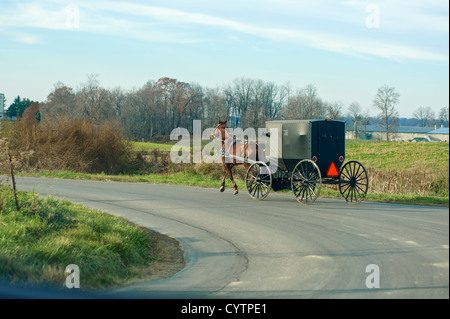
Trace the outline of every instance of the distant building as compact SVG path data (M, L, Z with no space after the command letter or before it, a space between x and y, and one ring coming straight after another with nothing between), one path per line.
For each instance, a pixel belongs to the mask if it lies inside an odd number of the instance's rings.
M6 117L4 109L5 99L4 94L2 93L0 93L0 120L2 120Z
M404 126L399 126L394 133L391 134L391 141L417 142L421 141L426 142L449 142L449 128L426 127ZM384 128L374 125L369 125L364 128L359 126L358 136L355 136L355 132L352 125L347 124L346 138L349 139L356 139L354 138L372 140L386 140L386 135Z

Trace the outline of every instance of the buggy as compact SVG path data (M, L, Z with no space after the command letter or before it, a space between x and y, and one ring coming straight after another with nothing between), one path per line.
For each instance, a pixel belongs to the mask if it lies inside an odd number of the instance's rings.
M301 203L306 204L313 203L320 194L322 184L331 184L338 185L339 191L343 198L349 203L357 203L363 200L367 193L369 180L367 172L363 165L356 161L346 161L345 154L345 122L337 120L294 120L272 121L266 122L266 135L270 136L271 128L278 131L278 137L276 141L269 137L265 150L265 161L254 161L246 160L250 165L247 171L245 180L247 189L251 198L258 200L266 198L272 189L276 191L283 189L291 189L295 198ZM270 163L277 163L275 170L271 167Z

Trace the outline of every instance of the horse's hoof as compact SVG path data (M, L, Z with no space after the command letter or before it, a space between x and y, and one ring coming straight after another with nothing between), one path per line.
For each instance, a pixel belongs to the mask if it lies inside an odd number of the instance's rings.
M221 187L220 190L220 192L224 192L225 188L223 187Z
M237 189L236 189L233 194L234 195L238 194L239 193Z

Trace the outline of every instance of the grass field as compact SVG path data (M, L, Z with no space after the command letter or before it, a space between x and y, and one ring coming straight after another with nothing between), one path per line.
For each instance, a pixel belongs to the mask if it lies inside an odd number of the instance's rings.
M42 198L35 194L24 192L19 192L20 211L16 211L13 199L12 188L0 185L0 282L36 284L63 287L67 276L64 272L67 265L78 264L82 278L80 288L91 289L106 288L123 284L131 280L149 278L155 269L154 264L160 261L159 243L146 231L126 221L96 210L89 209L82 206L50 197Z
M449 143L432 143L384 142L384 143L356 141L347 141L347 159L352 159L362 162L368 171L370 181L370 192L375 194L386 195L402 195L406 198L417 197L433 197L441 201L446 201L448 206L449 190Z
M150 152L155 149L159 149L161 151L166 151L166 152L170 151L173 145L166 144L162 144L146 142L132 142L133 148L134 150L138 152L139 151Z

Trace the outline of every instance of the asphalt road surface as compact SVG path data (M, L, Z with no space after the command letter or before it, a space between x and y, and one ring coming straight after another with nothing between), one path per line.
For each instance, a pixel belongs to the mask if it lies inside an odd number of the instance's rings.
M18 189L38 192L45 196L49 194L103 210L177 239L185 250L186 267L168 279L130 285L108 292L112 296L116 295L149 298L449 298L449 208L385 204L364 202L357 205L349 205L343 200L320 198L313 204L306 206L298 203L292 195L271 193L264 201L253 201L243 189L234 197L231 188L222 193L217 189L148 184L66 180L38 178L18 178Z

